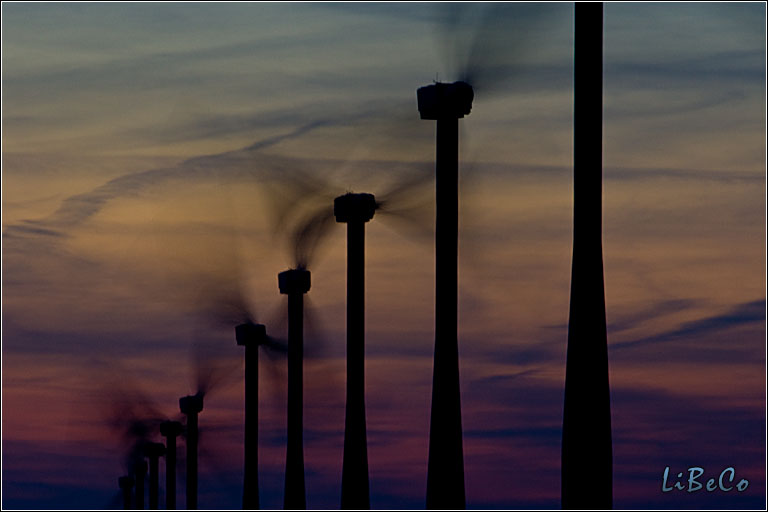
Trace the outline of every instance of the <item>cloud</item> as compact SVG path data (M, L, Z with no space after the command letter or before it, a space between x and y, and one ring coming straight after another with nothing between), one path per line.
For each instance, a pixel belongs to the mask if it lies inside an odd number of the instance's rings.
M765 50L750 48L697 56L685 55L670 56L661 60L626 60L616 61L608 60L605 65L606 82L610 88L639 89L665 87L667 93L670 88L712 89L715 94L714 85L722 88L728 85L740 87L758 87L765 75ZM729 99L721 93L720 98Z
M671 299L659 301L647 306L641 306L641 308L630 313L619 315L611 315L612 319L608 323L608 331L609 335L623 331L640 327L645 323L663 316L669 315L689 310L699 305L701 302L691 299Z
M698 181L703 183L710 182L733 183L756 183L764 181L765 175L757 172L734 169L701 169L666 167L622 167L610 165L604 167L604 181L646 181L659 178L671 178Z
M661 343L671 343L677 340L689 340L707 334L719 333L731 329L744 326L749 326L760 323L765 323L766 317L766 299L762 299L739 304L727 312L684 323L677 328L650 336L611 344L611 350L619 350L628 348Z
M3 238L9 237L12 238L22 238L26 235L38 236L43 238L48 237L60 237L64 236L62 232L51 229L45 227L37 226L40 221L26 220L22 222L24 223L8 226L3 233Z
M255 143L250 149L257 149L261 147L267 147L287 138L298 136L324 125L332 125L334 121L325 121L321 114L313 116L310 106L287 111L283 109L246 114L240 113L230 113L190 115L188 119L176 122L172 121L158 126L137 128L126 130L123 135L146 143L161 144L224 137L231 135L249 133L255 130L286 130L286 133L265 138Z
M101 62L86 63L66 68L19 72L10 71L4 79L4 86L17 95L23 88L33 86L38 92L56 88L63 93L80 92L84 90L102 90L106 88L113 91L176 86L182 86L194 78L201 79L200 70L223 59L230 59L279 56L310 46L325 46L337 39L334 33L318 31L313 33L306 30L304 34L269 34L254 38L249 34L237 34L248 38L232 42L220 43L207 38L196 38L193 43L181 48L165 48L162 43L127 54L121 53L107 54ZM23 49L14 48L14 53L23 54ZM206 80L214 80L214 75L208 75Z
M250 179L255 177L268 178L271 167L259 168L259 155L253 153L285 141L299 137L319 128L328 126L331 122L322 120L308 123L285 133L265 138L241 150L191 158L174 167L155 169L126 174L113 179L87 192L65 198L58 209L50 217L7 227L11 233L20 232L50 235L55 232L44 226L50 226L65 230L75 227L98 213L110 202L119 198L136 197L149 188L166 184L173 181L196 182L203 180L227 180ZM269 162L269 157L262 157L261 163Z

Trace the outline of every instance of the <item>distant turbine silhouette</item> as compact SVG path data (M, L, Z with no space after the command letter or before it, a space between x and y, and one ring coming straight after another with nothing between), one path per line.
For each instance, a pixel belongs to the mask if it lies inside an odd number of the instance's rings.
M198 416L203 408L203 394L199 392L194 395L190 395L180 398L179 403L181 413L187 416L186 429L186 444L187 448L186 463L186 509L191 510L196 510L198 505L198 445L199 437Z
M602 110L603 3L575 3L574 74L574 215L573 254L564 407L562 449L562 507L568 509L608 509L612 507L612 453L609 382L602 245Z
M159 458L165 455L165 445L161 443L152 442L146 444L144 448L145 454L149 461L149 510L157 510L159 507Z
M134 484L134 480L133 476L123 476L118 478L118 483L122 493L122 497L123 505L124 510L128 510L132 508L133 499L132 498Z
M304 296L310 289L310 272L302 267L285 271L278 274L279 293L288 295L288 388L287 439L284 505L284 509L306 509L306 497L303 444L303 350Z
M247 323L236 326L236 343L245 347L245 383L245 418L243 510L255 510L259 508L258 459L258 346L266 342L266 328L260 324Z
M341 505L341 509L370 509L370 491L367 449L365 408L364 349L365 337L364 322L365 274L364 270L365 248L365 225L374 215L377 205L373 195L349 193L334 199L334 212L337 222L347 223L347 386Z
M147 464L144 458L139 458L134 462L135 495L135 508L138 510L143 510L145 501L145 482L147 474Z
M245 405L244 466L243 502L243 510L259 510L258 455L258 393L259 389L258 358L259 346L272 350L286 351L286 347L267 335L265 325L249 322L236 326L236 342L245 349L245 365L244 371Z
M458 120L470 112L474 95L472 87L465 82L439 83L417 89L418 107L422 119L436 120L436 225L435 238L436 270L435 341L426 506L430 509L464 509L466 505L464 479L463 450L459 374L457 323L458 275Z
M172 510L176 509L176 464L177 456L176 443L177 437L183 432L183 427L181 423L177 421L165 421L159 426L161 435L166 438L166 448L165 452L166 462L166 510Z

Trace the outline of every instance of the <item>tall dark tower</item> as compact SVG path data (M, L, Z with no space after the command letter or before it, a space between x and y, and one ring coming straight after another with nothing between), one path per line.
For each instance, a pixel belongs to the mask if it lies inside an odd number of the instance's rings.
M132 509L133 498L132 500L133 489L135 481L133 476L128 475L126 476L119 477L118 482L119 486L121 490L123 502L123 509L126 510Z
M160 433L165 439L165 506L166 510L176 510L176 438L185 430L179 421L165 421L160 424Z
M284 509L306 509L306 498L303 444L303 297L310 289L310 272L302 267L285 271L278 274L279 293L288 295L288 383L287 442Z
M165 452L166 462L166 510L172 510L176 509L176 452L177 454L176 443L177 438L183 431L183 427L181 423L177 421L165 421L160 424L160 432L162 436L166 437L166 448Z
M203 408L203 396L200 392L196 394L183 397L179 399L180 411L187 417L186 428L186 445L187 449L186 462L186 509L191 510L196 510L198 506L198 444L199 438L198 417Z
M143 457L136 460L134 467L135 495L135 509L142 510L145 508L145 484L148 468L146 460Z
M460 398L457 327L458 245L458 120L470 113L474 90L469 84L460 81L453 83L438 83L417 89L418 108L422 119L436 120L436 293L435 316L435 344L427 485L427 509L462 509L466 507L464 477L462 428Z
M337 222L347 223L347 372L344 452L343 459L341 509L370 509L370 493L367 448L364 390L365 385L364 372L364 345L365 341L364 324L364 297L365 223L372 219L376 209L375 197L370 194L354 194L350 193L336 198L334 202L334 212Z
M149 461L149 495L148 508L151 510L157 510L159 507L159 460L165 453L165 445L161 443L150 442L145 445L144 449L145 455Z
M574 221L572 275L570 303L562 444L562 507L566 509L608 509L612 507L612 449L602 242L602 109L603 3L575 3L574 97Z
M259 510L258 459L258 354L259 346L265 343L267 338L265 326L260 324L247 323L236 326L236 341L238 345L245 347L245 394L244 461L243 510Z

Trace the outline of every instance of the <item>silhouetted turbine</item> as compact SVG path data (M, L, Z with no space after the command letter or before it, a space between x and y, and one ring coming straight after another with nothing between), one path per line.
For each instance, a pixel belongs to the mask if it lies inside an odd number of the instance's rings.
M166 437L166 448L165 452L166 462L166 510L172 510L176 509L176 463L177 459L176 454L176 441L178 436L182 433L183 427L181 423L177 421L165 421L159 425L161 436Z
M134 466L135 492L135 509L140 510L144 509L144 485L147 473L147 462L142 458L135 461Z
M198 416L203 408L203 396L200 392L196 394L183 397L179 400L180 411L187 416L186 431L186 444L187 448L186 463L186 509L191 510L197 509L198 493L198 442L199 438L198 421Z
M287 444L284 505L284 509L306 509L306 494L304 468L303 437L303 297L310 289L310 272L302 267L285 271L278 274L279 293L288 295L288 379Z
M267 338L265 326L260 324L247 323L236 326L236 341L238 345L245 347L245 362L244 375L245 399L244 456L243 510L249 510L259 509L258 458L258 352L259 346L267 343Z
M575 3L574 98L574 222L572 274L568 336L562 446L562 507L568 509L608 509L612 507L612 449L602 242L602 88L603 9L602 3Z
M134 478L131 476L123 476L118 478L118 483L122 493L123 502L123 506L124 510L128 510L132 508L132 498L134 483Z
M165 445L161 443L147 443L144 447L144 452L149 461L149 509L156 510L159 508L159 458L165 454Z
M345 431L342 479L341 509L370 509L370 493L367 448L364 390L365 385L364 372L365 361L364 356L365 335L364 328L364 294L365 225L374 215L377 205L373 195L349 193L334 199L334 214L338 223L347 223L347 374Z
M471 86L465 82L439 83L417 89L419 111L422 119L436 120L436 275L435 344L426 505L430 509L462 509L466 507L464 478L462 430L459 377L457 324L457 306L458 212L458 120L470 112L474 94Z

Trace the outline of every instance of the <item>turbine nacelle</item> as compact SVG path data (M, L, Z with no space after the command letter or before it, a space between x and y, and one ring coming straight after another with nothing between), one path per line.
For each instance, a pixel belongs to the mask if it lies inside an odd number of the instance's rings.
M179 399L179 406L182 413L186 415L200 413L203 408L203 397L199 392L198 394L186 396Z
M461 81L450 83L437 82L432 85L422 87L417 90L418 109L422 119L435 120L441 119L462 118L470 113L474 96L473 89L468 83Z
M337 222L341 223L356 222L367 222L373 218L377 205L373 195L366 193L348 193L334 199L334 213Z
M166 449L164 443L149 442L144 447L144 455L149 458L158 458L165 455Z
M289 295L296 294L304 294L308 292L311 284L310 272L302 267L281 272L278 275L278 282L280 293Z
M243 324L237 325L235 329L236 333L236 341L238 346L258 346L267 343L267 335L265 326L261 324L254 324L249 322Z

